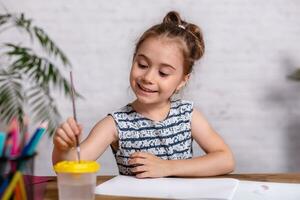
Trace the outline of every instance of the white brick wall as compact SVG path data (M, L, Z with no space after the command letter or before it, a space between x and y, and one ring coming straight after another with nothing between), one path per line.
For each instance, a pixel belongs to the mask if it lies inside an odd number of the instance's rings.
M62 1L16 0L2 2L9 11L24 11L28 17L32 18L36 24L44 28L66 53L72 61L76 88L86 98L78 102L78 118L84 126L86 135L94 124L109 112L124 105L132 99L132 95L129 91L128 77L134 44L139 35L147 28L155 23L160 22L167 11L174 9L180 12L184 18L201 26L205 37L207 50L204 58L196 67L189 85L184 92L183 96L194 101L196 106L204 113L211 123L231 147L236 157L237 165L236 172L277 172L300 171L300 157L298 153L300 149L300 83L288 81L285 77L297 67L300 67L300 2L295 0L236 1L232 0L223 1L193 0L186 1L176 0L159 0L145 1L138 0L124 1L68 0ZM41 175L54 174L51 170L51 162L52 140L45 136L39 147L39 154L36 165L36 174ZM117 170L111 152L107 151L99 161L103 165L100 174L116 174ZM57 102L64 117L72 115L71 102L58 96ZM198 148L197 155L202 152Z

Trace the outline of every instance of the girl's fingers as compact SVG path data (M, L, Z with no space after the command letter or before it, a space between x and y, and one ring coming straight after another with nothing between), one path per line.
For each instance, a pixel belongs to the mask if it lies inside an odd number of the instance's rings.
M72 140L62 128L58 128L57 131L57 137L62 139L62 140L66 142L69 147L73 147L75 143Z
M147 159L141 158L137 157L139 158L135 158L129 159L128 164L133 165L142 164L143 165L147 164Z
M75 134L78 135L80 132L79 124L77 123L73 117L69 117L67 121Z
M80 124L78 124L79 132L81 133L83 129L83 126Z
M136 177L139 178L147 178L151 177L149 172L145 171L147 172L144 172L136 174Z
M82 133L83 129L83 126L80 124L78 124L79 132L79 141L81 138Z
M131 158L137 158L137 157L141 158L145 158L149 156L149 154L144 152L136 152L130 155Z
M71 128L75 134L75 135L79 135L80 133L80 129L77 123L74 119L73 117L69 117L67 120L68 123Z
M63 139L58 136L56 138L57 143L56 146L57 144L59 148L63 150L67 150L69 147L69 146Z
M131 169L132 172L135 173L139 173L146 172L148 168L144 165L140 165L142 166L137 166Z
M62 128L65 133L73 143L77 143L76 142L75 134L68 123L64 123L62 126Z
M59 136L55 136L54 141L54 145L56 145L59 149L63 150L67 150L69 147L69 145Z

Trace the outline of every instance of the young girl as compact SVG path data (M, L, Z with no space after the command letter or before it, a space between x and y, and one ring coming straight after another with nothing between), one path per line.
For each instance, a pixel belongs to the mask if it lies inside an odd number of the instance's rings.
M193 108L193 102L182 100L172 100L172 96L183 88L189 79L195 61L201 58L204 52L204 44L201 32L198 26L183 21L177 12L172 11L167 14L161 23L150 28L140 38L135 49L130 76L130 85L137 98L133 102L110 114L96 124L86 139L81 144L81 160L96 160L110 145L113 151L121 175L134 175L139 178L175 176L213 176L232 172L234 168L234 160L230 149L213 129L199 111ZM81 135L82 127L71 117L57 129L54 138L53 163L63 160L76 160L76 136ZM192 157L192 143L194 139L207 154L203 156Z

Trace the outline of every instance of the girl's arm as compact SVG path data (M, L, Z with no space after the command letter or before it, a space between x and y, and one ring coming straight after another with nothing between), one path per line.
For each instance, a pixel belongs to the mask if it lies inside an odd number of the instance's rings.
M166 163L167 168L167 176L212 176L230 173L234 170L234 164L235 166L233 155L231 151L220 136L214 131L207 121L200 112L194 109L192 113L192 135L194 139L199 145L206 153L206 155L197 157L191 159L185 160L171 160Z
M129 160L129 164L135 165L139 165L139 166L132 168L132 172L136 173L136 177L140 178L153 177L178 176L184 177L191 176L195 177L206 176L213 176L217 175L226 174L232 172L234 168L234 161L233 156L228 146L224 142L220 136L212 129L206 119L202 116L200 112L195 109L192 113L192 124L191 122L192 130L192 135L195 140L199 145L206 153L206 155L184 160L164 160L149 153L141 152L137 152L131 155L131 159Z
M102 154L106 149L112 142L117 140L117 132L113 118L111 116L107 116L102 120L97 123L93 128L88 136L80 145L80 155L82 160L95 160L102 155ZM75 145L75 135L79 135L80 133L78 126L73 118L69 118L66 122L61 125L61 129L59 127L54 136L54 147L52 155L52 159L53 165L60 161L65 160L76 160L77 158L76 150Z

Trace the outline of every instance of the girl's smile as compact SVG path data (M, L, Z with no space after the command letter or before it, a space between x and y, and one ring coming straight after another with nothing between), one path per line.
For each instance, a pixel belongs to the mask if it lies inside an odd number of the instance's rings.
M138 88L140 89L142 93L149 94L156 93L159 91L148 89L145 85L144 87L141 83L137 83Z

